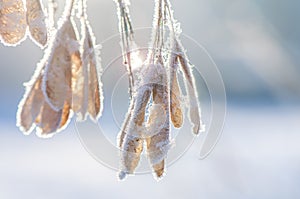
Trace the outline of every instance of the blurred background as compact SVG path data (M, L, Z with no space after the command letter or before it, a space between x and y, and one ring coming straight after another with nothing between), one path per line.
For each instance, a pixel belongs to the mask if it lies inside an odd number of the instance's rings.
M194 39L206 49L218 67L225 85L227 97L227 113L223 133L213 152L203 160L198 159L203 136L199 136L185 155L168 168L167 175L157 183L150 174L130 177L125 182L119 182L115 171L104 166L94 159L84 148L78 138L73 121L64 132L46 140L38 138L33 134L25 137L15 126L15 116L18 104L24 93L23 82L28 82L44 53L28 39L16 48L0 46L1 65L0 84L1 101L0 108L0 198L138 198L265 198L300 198L300 170L299 123L300 115L300 32L299 15L300 1L294 0L281 1L277 0L194 0L186 1L172 0L175 17L181 22L183 33ZM89 19L99 44L118 33L116 7L112 0L88 0ZM131 0L131 16L135 28L149 27L152 23L154 1ZM118 44L118 36L103 45L102 59L104 68L121 54ZM209 96L199 78L198 84L201 99L204 120L209 121ZM183 39L184 44L193 63L198 66L204 63L197 51L200 48ZM106 77L105 89L110 90L114 80L109 80L114 73L124 74L124 68L110 72ZM123 99L124 106L116 113L121 121L127 107ZM59 1L59 9L63 9L64 1ZM111 107L107 105L104 108L109 114ZM110 135L113 139L117 132L113 131Z

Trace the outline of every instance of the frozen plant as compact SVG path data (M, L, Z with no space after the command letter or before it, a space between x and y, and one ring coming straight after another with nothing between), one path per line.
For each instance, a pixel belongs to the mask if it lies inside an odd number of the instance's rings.
M88 116L96 122L101 115L103 103L102 86L100 79L101 73L100 54L95 45L95 38L87 17L87 0L67 0L63 15L56 24L55 19L56 9L56 0L48 0L48 10L44 9L41 0L0 0L0 41L6 46L16 46L29 37L44 50L44 58L37 64L37 68L29 82L25 84L26 92L18 107L17 118L17 125L25 134L29 134L35 129L39 137L50 137L64 129L75 114L80 121L86 120ZM180 39L181 30L180 25L173 17L173 12L169 0L155 0L155 11L153 20L152 35L146 60L142 61L139 55L138 47L134 39L134 33L129 12L130 0L114 0L118 8L119 28L123 58L123 64L128 72L129 80L130 105L124 121L118 136L118 145L120 149L120 167L119 178L123 179L128 174L133 174L138 166L141 154L145 151L156 178L160 179L165 174L167 154L173 142L170 136L171 124L176 128L181 128L184 121L184 110L186 104L188 108L189 118L193 127L192 131L196 136L204 127L201 121L201 114L196 87L191 65ZM178 80L178 73L182 72L187 97L183 96ZM81 25L81 35L77 30L75 21ZM186 103L183 99L188 99Z
M19 105L17 116L17 125L25 134L29 134L35 128L39 136L44 137L49 137L65 128L75 112L78 115L80 120L85 120L88 113L92 119L96 121L101 114L102 100L102 86L100 82L98 71L100 70L100 65L97 59L98 53L95 49L95 40L86 15L86 0L81 0L81 11L82 40L79 42L79 37L74 21L75 5L78 1L70 0L66 5L63 15L59 21L58 26L49 42L44 55L29 83L26 84L26 92Z
M8 46L15 46L19 44L26 39L27 33L27 29L29 29L30 36L37 44L43 48L46 45L48 37L48 33L47 29L45 12L44 11L40 0L26 0L25 6L23 0L0 0L0 39L2 43Z
M189 117L193 127L193 133L197 135L204 127L202 124L200 114L201 113L197 94L195 82L192 72L192 66L188 61L187 56L179 39L181 31L178 23L174 20L170 2L167 0L155 0L155 12L153 22L152 35L147 58L138 71L140 79L134 82L130 106L118 138L121 160L119 178L124 179L127 174L133 174L138 164L145 145L148 159L157 179L159 179L165 174L166 159L168 151L171 147L170 128L170 122L176 128L180 128L183 123L184 112L183 114L184 103L177 77L179 70L184 74L184 80L188 98ZM119 0L119 9L122 8L128 12L119 12L120 23L129 16L127 4ZM120 32L122 41L126 40L128 29L121 27ZM134 75L129 71L129 77L133 78ZM131 52L123 50L123 54L127 54ZM168 28L169 34L166 33Z

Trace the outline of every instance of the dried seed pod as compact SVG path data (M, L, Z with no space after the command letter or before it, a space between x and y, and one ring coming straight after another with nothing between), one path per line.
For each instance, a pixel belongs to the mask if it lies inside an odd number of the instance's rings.
M26 87L26 92L18 107L17 118L17 125L24 134L30 134L33 129L35 126L35 122L40 113L40 111L44 103L44 97L41 88L42 78L40 74L35 81L34 80L32 85L28 84Z
M40 137L47 138L51 137L55 134L66 128L71 119L72 115L70 100L70 99L66 101L63 109L58 111L53 110L45 100L39 116L36 121L37 129L37 135Z
M0 39L3 44L9 46L15 46L21 43L26 37L27 26L26 19L26 14L25 12L23 0L0 0Z
M143 145L144 139L133 136L127 135L126 138L127 138L124 142L124 146L121 153L121 170L119 174L119 179L122 180L126 177L127 174L133 174L135 170L139 163L141 154L143 150Z
M98 78L97 64L96 60L95 49L91 55L90 53L89 68L89 86L88 105L88 111L92 119L97 120L98 118L101 114L101 108L102 110L101 103L102 98L103 100L102 91L102 86Z
M181 104L181 96L182 94L179 85L177 76L178 60L176 55L171 55L170 70L170 107L171 119L172 123L175 128L179 128L182 126L183 122L183 110Z
M39 70L39 66L36 72L32 79L28 84L26 90L27 90L23 98L20 103L18 108L17 119L17 126L26 134L30 134L36 126L38 136L43 137L50 137L56 133L60 131L66 127L71 117L71 113L70 106L71 98L69 97L65 104L63 109L58 111L53 110L46 101L41 88L44 67Z
M159 133L151 137L146 139L147 145L147 155L150 163L154 172L155 172L156 176L158 179L162 177L165 171L165 161L168 151L170 147L169 138L169 127L168 129L167 127L162 129Z
M45 14L40 0L26 0L26 10L27 8L26 15L27 23L28 25L31 38L40 46L43 47L46 45L48 37L48 33L47 29L46 20Z
M98 69L99 71L101 67L97 61L97 57L99 53L95 48L95 38L89 25L87 21L83 21L83 27L82 54L82 64L77 66L78 67L73 67L72 89L73 95L73 104L72 106L74 111L77 112L80 120L85 120L87 113L89 113L91 119L95 121L98 119L101 114L102 108L101 106L103 98L102 93L102 85L100 81Z
M103 98L102 91L102 85L100 79L100 75L98 70L101 70L101 66L97 59L100 53L98 49L95 48L95 37L93 33L90 25L87 18L86 7L86 0L84 0L79 4L81 11L81 26L82 38L81 42L82 64L76 66L72 68L72 85L73 101L72 108L77 114L79 120L85 120L87 115L89 114L92 120L97 121L101 114L102 110L102 102Z
M165 172L165 160L162 160L162 161L156 164L155 164L152 166L154 171L155 171L156 177L158 181L160 179L164 176Z
M189 63L188 58L179 38L182 31L178 22L174 19L172 10L171 5L169 0L164 0L167 17L167 24L170 31L170 48L172 52L176 52L178 54L177 58L180 63L181 69L184 75L184 80L187 93L189 102L189 119L193 126L193 133L197 135L199 132L204 130L204 126L202 123L200 114L201 114L196 87L195 81L192 72L192 67ZM163 0L158 0L161 1Z
M84 86L87 90L87 86L84 81L88 78L84 73L85 66L84 68L82 62L81 57L78 51L74 52L76 53L71 54L71 64L72 76L71 80L72 94L72 108L74 112L77 112L82 109L81 108L86 100L85 99L86 95L85 94Z
M42 88L47 101L52 108L57 111L61 110L63 107L68 94L71 90L72 67L74 67L81 64L80 54L75 30L70 18L66 19L58 30L51 44L47 50L51 50L46 55L47 64L45 70L45 74L43 80L43 86Z
M135 96L134 105L134 109L132 110L131 117L128 123L128 128L124 131L127 132L123 135L124 139L122 142L121 151L121 171L119 176L121 180L128 174L132 174L138 165L143 148L143 144L144 140L143 137L145 130L144 125L145 113L147 105L151 95L152 87L148 85L145 85L139 88Z
M168 87L165 83L167 82L161 82L161 84L156 84L153 88L153 103L149 111L150 113L148 122L147 126L149 127L147 132L151 135L146 139L147 145L147 155L150 163L158 179L162 177L164 173L165 169L165 161L168 151L170 147L170 135L169 118L169 114ZM156 122L159 121L159 123Z
M61 119L62 110L56 111L51 108L47 103L44 103L43 108L42 106L41 112L36 122L37 124L37 134L41 137L50 137L52 133L56 132L56 131L59 127Z
M60 131L67 127L67 126L69 122L72 117L73 113L71 109L71 97L69 97L65 102L64 106L62 110L61 117L61 119L58 131Z
M77 64L73 65L72 70L72 108L75 113L77 113L79 120L85 120L86 118L87 113L88 95L88 73L87 68L85 62L85 56L83 56L83 60L82 64Z
M194 77L192 73L192 67L190 66L179 42L177 46L178 52L182 52L181 54L185 56L180 55L178 58L180 63L181 69L184 75L185 83L185 85L187 92L189 104L189 118L191 122L193 125L193 133L196 134L204 130L204 127L201 120L200 115L200 108L198 100L198 96L195 82Z

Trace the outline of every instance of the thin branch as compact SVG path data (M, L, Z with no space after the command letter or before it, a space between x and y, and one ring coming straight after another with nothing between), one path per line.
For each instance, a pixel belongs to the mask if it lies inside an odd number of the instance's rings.
M131 55L132 46L134 42L134 34L129 13L129 9L127 4L122 0L113 0L116 2L118 10L119 24L119 29L121 40L122 46L121 44L123 56L123 62L127 69L129 77L129 88L130 98L132 98L133 92L134 83L134 79L132 70Z

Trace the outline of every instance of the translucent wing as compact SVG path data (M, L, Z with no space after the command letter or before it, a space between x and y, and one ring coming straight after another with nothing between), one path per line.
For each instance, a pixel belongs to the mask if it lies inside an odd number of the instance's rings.
M86 37L87 37L86 32L86 28L83 28L82 35L83 35L82 44L82 60L81 64L76 64L72 66L72 99L73 97L72 103L72 107L73 111L78 114L77 115L79 120L85 120L86 118L87 113L88 95L88 66L87 61L89 58L89 50L88 43Z
M146 85L146 86L140 88L137 92L136 98L134 101L134 107L130 115L131 116L128 122L128 128L120 132L120 136L122 140L120 140L121 144L121 171L119 177L120 179L124 179L127 174L133 174L135 170L138 165L140 158L140 156L143 150L144 136L145 131L144 124L145 114L146 108L150 98L152 88Z
M83 21L83 27L82 54L82 66L73 67L73 85L72 89L73 95L73 110L78 113L79 119L84 120L88 113L93 120L96 121L101 114L101 106L103 98L102 93L102 85L100 81L100 76L99 71L101 68L100 64L97 61L98 51L95 47L95 39L90 27L87 21Z
M58 111L53 110L45 100L44 102L40 114L36 121L37 129L37 135L40 137L46 138L51 137L65 128L68 124L72 115L71 109L70 100L67 100L65 103L64 108Z
M62 110L56 111L51 108L47 102L46 101L43 105L42 109L39 116L37 120L37 134L41 137L50 137L52 133L56 132L59 127L61 119Z
M64 108L58 111L53 110L50 106L46 101L41 88L42 84L43 72L44 67L41 69L43 70L37 69L36 75L33 76L31 81L28 84L26 88L26 92L18 107L17 120L17 126L26 134L30 134L35 127L37 128L37 134L41 137L50 137L56 133L60 131L66 127L72 115L71 108L70 110L71 97L68 97L64 104Z
M4 45L13 46L20 44L26 37L27 24L26 21L26 15L23 0L0 0L0 39L1 41Z
M80 64L80 53L78 49L76 34L73 25L68 18L62 25L55 36L51 44L50 49L50 53L45 55L47 60L47 63L43 80L43 86L42 88L47 101L52 108L57 111L63 108L66 99L71 91L72 66L75 65Z
M168 151L170 147L170 137L169 114L168 90L167 84L156 84L153 89L153 103L150 109L150 114L148 122L148 132L149 136L146 140L147 144L147 153L149 161L158 179L162 177L165 171L165 160L167 156Z
M172 56L170 66L170 106L171 120L175 128L179 128L182 126L183 122L183 110L181 104L181 96L182 94L179 85L177 75L178 60L176 55L170 55Z
M101 115L102 109L102 103L103 97L102 84L100 80L100 76L99 71L101 68L100 64L97 60L97 56L100 54L98 50L98 49L95 48L95 36L94 36L91 28L87 22L87 41L89 45L90 50L89 59L89 65L88 69L89 69L88 73L89 77L88 86L89 90L88 101L88 111L93 120L97 120L100 115Z
M192 73L192 67L189 63L180 43L178 43L178 52L182 52L180 53L184 55L178 57L180 63L181 69L184 75L186 91L187 91L189 107L189 118L191 122L193 125L193 134L197 134L203 130L204 130L204 126L203 123L202 125L200 108L198 100L198 93L196 89L196 86L194 77Z
M42 47L46 46L48 35L47 28L45 18L46 20L45 14L42 7L41 2L40 0L26 0L26 16L30 34L32 39L39 45Z
M44 97L41 88L42 78L40 74L35 81L34 79L32 85L27 85L26 88L26 92L18 107L17 118L17 125L20 129L20 130L26 134L30 134L32 130L33 130L35 126L35 122L40 113L42 107L44 103Z

